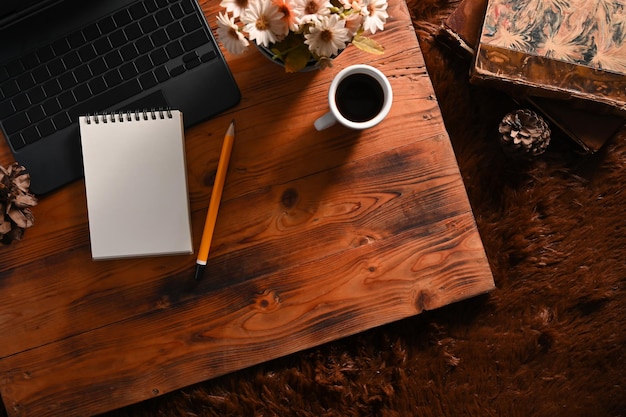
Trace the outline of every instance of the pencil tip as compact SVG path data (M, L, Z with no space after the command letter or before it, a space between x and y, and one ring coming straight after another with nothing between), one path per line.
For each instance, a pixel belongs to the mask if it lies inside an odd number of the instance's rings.
M233 118L232 120L227 131L227 135L233 136L235 131L235 121Z

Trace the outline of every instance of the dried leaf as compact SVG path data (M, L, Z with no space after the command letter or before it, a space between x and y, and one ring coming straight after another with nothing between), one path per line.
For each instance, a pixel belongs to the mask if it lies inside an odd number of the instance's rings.
M359 49L364 51L370 53L377 55L382 55L384 52L384 47L380 44L372 39L361 35L355 35L351 43Z
M305 68L311 57L310 52L306 46L302 45L294 49L289 52L285 57L285 69L287 73L297 72Z

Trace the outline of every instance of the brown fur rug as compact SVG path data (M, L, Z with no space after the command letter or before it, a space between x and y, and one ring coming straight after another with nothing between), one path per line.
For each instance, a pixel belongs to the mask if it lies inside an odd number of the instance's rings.
M511 104L504 95L467 84L468 65L435 41L433 35L442 20L457 3L443 0L408 0L413 19L483 239L497 287L491 294L462 302L197 385L106 414L107 417L202 416L485 416L529 417L626 416L626 132L610 141L601 152L592 156L583 156L569 140L556 132L546 154L529 162L513 162L501 152L497 139L497 124Z

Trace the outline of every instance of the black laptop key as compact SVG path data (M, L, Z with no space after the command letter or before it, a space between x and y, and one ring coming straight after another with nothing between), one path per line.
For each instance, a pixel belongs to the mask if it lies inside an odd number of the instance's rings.
M114 68L122 64L124 61L119 51L115 50L105 55L104 60L108 68Z
M72 50L72 51L65 55L64 55L62 59L64 64L65 64L66 68L74 68L80 65L81 64L81 60L79 55L78 54L77 50Z
M7 100L0 102L0 118L4 118L15 112L15 110L12 105L11 101Z
M120 53L124 61L129 61L137 57L139 54L134 44L128 44L126 45L120 49Z
M84 64L74 70L74 75L78 83L80 83L89 80L92 76L92 74L88 64Z
M156 13L155 17L158 24L158 25L162 27L167 25L173 21L173 17L169 9L163 9Z
M124 28L124 32L128 40L131 40L136 39L143 35L142 29L141 28L137 22L134 22Z
M170 40L165 30L166 29L161 28L150 35L150 39L151 39L153 44L158 47L165 44Z
M182 39L182 44L185 51L190 51L208 42L209 38L202 28L194 32L187 35Z
M46 96L50 97L55 95L61 92L62 90L60 85L56 79L52 79L44 84L43 87L44 91L46 94Z
M61 58L56 58L48 63L47 66L49 72L52 77L59 75L65 71L66 69L64 64Z
M96 39L101 35L100 31L96 25L95 24L86 27L82 30L84 38L88 41L92 41Z
M157 68L156 68L154 72L155 77L157 78L158 82L163 82L167 81L170 77L169 73L165 67L166 66L161 66Z
M37 85L27 92L28 95L31 103L41 103L46 97L45 93L41 85Z
M86 44L85 46L81 47L78 51L79 56L82 62L87 62L97 56L95 49L94 51L94 46L91 44Z
M5 97L11 97L15 95L20 91L16 81L14 80L8 80L1 86L2 92Z
M166 27L166 31L170 39L176 39L183 35L185 32L182 27L178 21L171 23L170 25Z
M65 53L71 50L69 43L68 45L68 43L66 38L61 38L56 41L52 44L52 48L54 52L55 56L60 56Z
M57 130L60 130L71 125L72 121L68 113L62 112L64 113L60 113L53 117L53 122Z
M65 72L58 80L60 85L63 90L67 90L72 88L77 84L76 79L73 73L71 72Z
M22 131L21 136L21 141L26 144L30 144L33 143L41 138L41 136L38 130L35 126L31 126ZM20 143L19 139L15 142ZM14 143L14 147L16 147L15 145Z
M199 20L198 16L194 15L190 15L186 17L181 21L182 25L186 32L190 32L201 27L202 25L201 21Z
M18 86L21 91L24 91L36 85L36 84L32 76L29 72L27 72L23 74L17 79Z
M154 0L144 0L143 3L149 13L151 13L157 10L158 8Z
M185 14L190 14L194 13L194 5L195 1L193 0L183 0L181 3L181 5Z
M13 134L15 135L10 135L8 139L14 149L18 150L22 148L27 144L21 134Z
M168 58L167 54L163 48L159 48L150 53L150 58L154 65L158 66L166 62L167 62Z
M43 102L42 107L46 115L52 115L56 113L61 110L61 107L56 98L57 97L53 97Z
M11 134L17 132L22 129L28 126L30 122L25 112L19 112L10 117L5 120L4 125L5 130L7 134Z
M71 90L63 92L60 96L59 94L58 100L61 107L66 109L72 107L77 101L72 91ZM57 123L54 124L58 125Z
M179 19L185 15L185 13L182 9L180 5L181 4L175 3L171 5L170 10L171 13L174 19Z
M32 73L34 79L38 84L42 83L50 78L50 75L48 69L44 66L38 66Z
M117 85L123 81L122 77L117 69L113 69L104 75L104 79L108 87L112 87Z
M174 41L166 46L166 48L165 48L169 58L172 59L177 57L183 54L184 50L179 41Z
M106 90L107 86L105 82L103 77L97 77L92 79L88 82L88 84L90 89L92 93L92 94L96 95Z
M153 68L153 64L148 55L144 55L135 61L135 65L137 69L138 73L143 73Z
M85 44L86 40L84 35L81 31L77 31L68 36L68 42L71 48L74 49L79 47Z
M46 117L46 114L42 106L38 105L31 108L27 111L27 115L31 123L36 123L42 120Z
M129 80L136 76L138 73L137 69L134 63L132 62L128 62L119 68L120 74L124 80Z
M104 37L102 37L95 41L93 45L96 53L97 55L101 55L106 53L110 51L112 48L112 46L108 38Z
M153 50L154 46L149 36L144 36L136 41L135 43L135 47L136 47L139 54L143 54L147 53L152 50Z
M103 57L99 57L89 63L89 68L93 76L96 76L102 74L108 70L108 68Z
M109 33L115 30L116 29L116 25L114 21L112 16L106 16L97 23L100 33L105 34Z
M137 20L141 18L146 15L146 10L142 2L138 3L136 3L132 5L129 9L130 14L133 20Z
M131 17L128 11L129 10L123 9L113 15L113 18L118 28L126 25L132 21Z
M146 72L148 73L143 74L139 77L139 81L143 90L146 90L153 87L157 85L157 80L155 75L151 72Z
M12 103L13 101L13 106L15 107L16 111L20 111L25 109L29 107L31 103L26 93L21 93L13 98Z
M157 29L158 25L155 19L152 15L148 15L140 21L140 26L144 34L145 33L149 33Z
M80 102L87 100L92 95L91 92L88 87L87 84L81 84L79 85L73 89L73 93L79 103ZM107 85L112 86L112 83ZM121 76L120 78L120 83L121 81Z
M125 34L122 29L118 29L109 36L110 41L112 46L115 48L119 47L123 45L127 42L127 39Z
M81 115L102 111L137 94L139 94L142 90L140 85L137 79L132 79L115 87L105 90L103 93L77 105L68 112L70 116L74 121Z
M48 136L54 133L56 129L51 119L46 119L37 125L37 129L38 129L42 137Z

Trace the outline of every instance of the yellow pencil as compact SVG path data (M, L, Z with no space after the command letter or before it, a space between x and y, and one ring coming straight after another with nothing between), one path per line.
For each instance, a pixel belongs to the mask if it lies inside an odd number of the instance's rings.
M229 162L235 135L234 119L230 125L225 135L222 147L208 210L196 263L195 277L196 281L201 279L208 259L209 251L215 226L222 193Z

